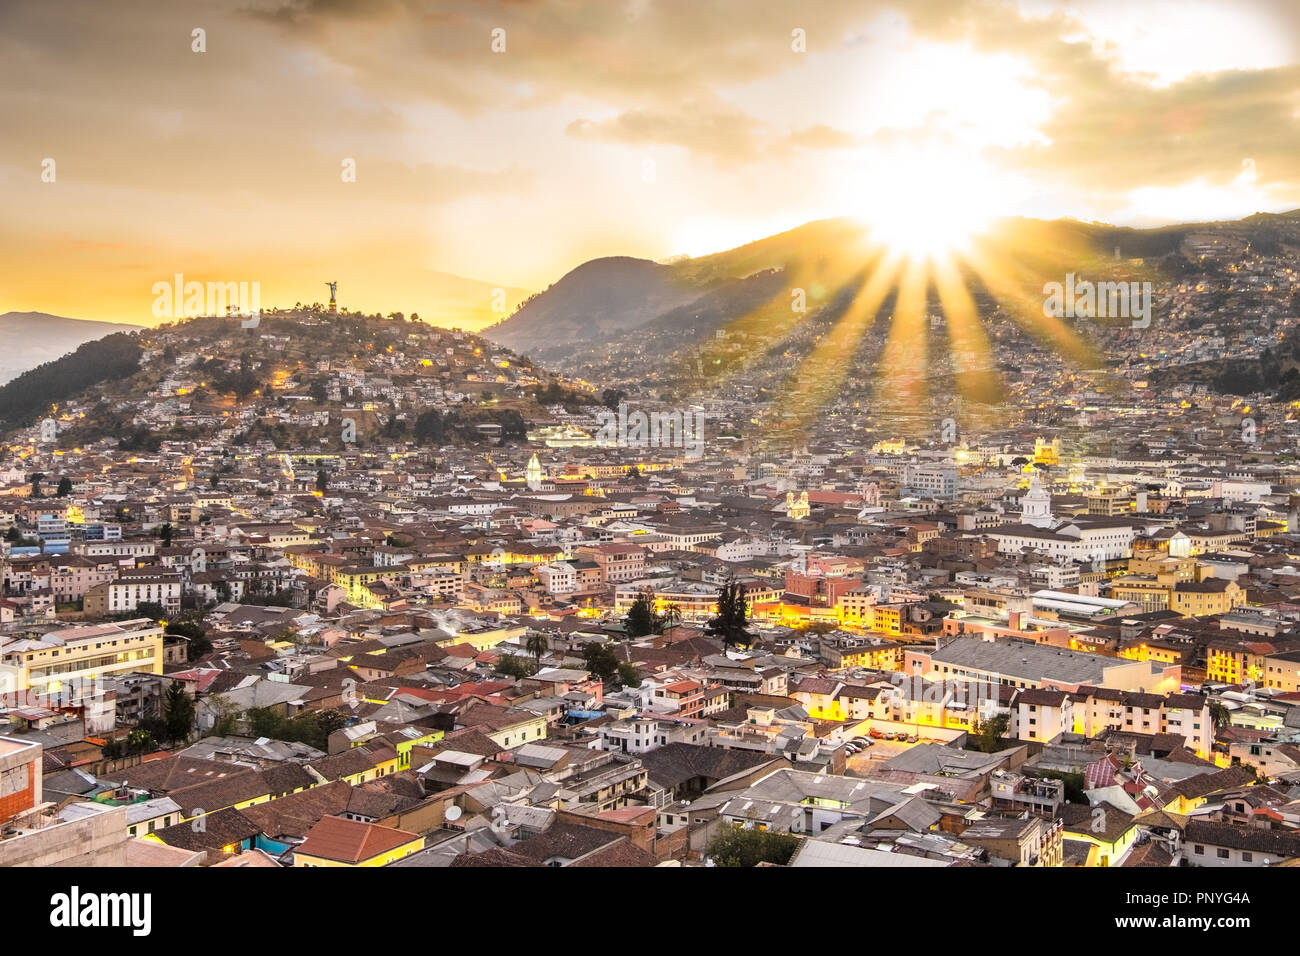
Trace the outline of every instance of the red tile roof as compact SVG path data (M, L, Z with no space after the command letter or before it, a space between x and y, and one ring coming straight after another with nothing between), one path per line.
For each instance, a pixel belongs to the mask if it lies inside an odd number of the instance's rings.
M362 823L333 816L325 816L309 830L303 843L296 849L296 853L349 863L360 863L412 842L422 840L418 834L373 824Z

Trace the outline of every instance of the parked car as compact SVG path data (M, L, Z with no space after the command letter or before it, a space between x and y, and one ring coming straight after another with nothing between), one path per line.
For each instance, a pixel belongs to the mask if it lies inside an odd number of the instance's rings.
M917 743L919 739L915 733L906 737L906 742L911 743Z
M885 738L885 735L882 731L873 728L869 732L869 737L876 740Z

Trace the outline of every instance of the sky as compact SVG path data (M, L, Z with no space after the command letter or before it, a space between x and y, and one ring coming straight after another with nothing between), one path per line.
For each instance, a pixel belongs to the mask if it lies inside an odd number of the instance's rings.
M113 0L3 0L0 23L0 312L37 310L79 318L157 324L155 284L174 281L258 282L263 308L326 300L333 279L344 307L436 317L507 310L589 258L621 254L656 259L723 250L819 218L857 215L881 225L953 217L973 227L993 216L1071 217L1137 226L1231 218L1300 208L1300 0L807 0L450 0Z

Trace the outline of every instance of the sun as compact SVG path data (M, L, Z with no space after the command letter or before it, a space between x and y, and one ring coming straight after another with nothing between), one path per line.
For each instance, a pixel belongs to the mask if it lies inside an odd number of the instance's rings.
M908 259L932 259L965 251L971 239L988 229L996 216L995 208L1000 189L995 177L975 158L961 153L915 150L896 154L872 165L857 216L868 227L871 240Z

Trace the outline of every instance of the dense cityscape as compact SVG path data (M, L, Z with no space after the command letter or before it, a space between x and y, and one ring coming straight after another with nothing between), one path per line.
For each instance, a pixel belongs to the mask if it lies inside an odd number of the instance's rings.
M1198 381L1151 387L1178 368L1277 354L1289 360L1299 280L1289 257L1216 242L1210 229L1182 241L1208 279L1158 288L1158 321L1111 341L1105 371L1069 370L1044 349L994 348L992 362L1011 381L992 428L937 418L925 433L847 389L795 444L784 444L791 402L756 372L675 410L629 378L596 384L548 371L488 337L324 305L178 320L125 337L136 371L48 405L45 417L10 434L2 480L5 554L0 646L6 786L0 864L433 867L578 865L1265 866L1300 859L1300 478L1289 377L1241 396ZM1238 285L1267 290L1227 329L1210 302Z
M384 946L369 911L428 893L516 932L559 908L525 872L534 868L620 868L590 897L600 940L629 937L630 890L719 891L823 888L809 868L852 868L863 905L816 900L777 920L792 937L865 923L868 945L977 932L985 945L1029 931L1046 945L1105 934L1289 930L1288 869L1300 865L1300 7L1270 0L1108 4L1081 0L613 0L205 0L203 4L16 0L0 5L0 223L0 859L10 931L187 945L213 903L238 902L257 914L220 931ZM348 877L319 870L365 869L364 912L333 905ZM424 940L420 913L390 941ZM931 928L930 909L978 917Z

